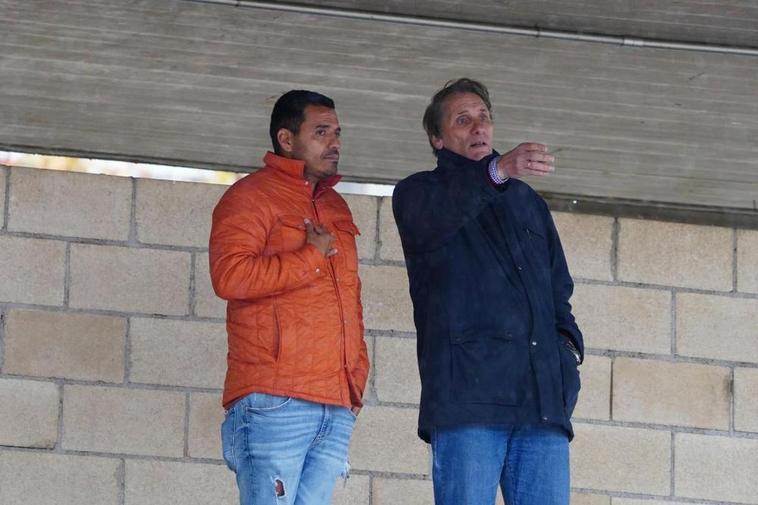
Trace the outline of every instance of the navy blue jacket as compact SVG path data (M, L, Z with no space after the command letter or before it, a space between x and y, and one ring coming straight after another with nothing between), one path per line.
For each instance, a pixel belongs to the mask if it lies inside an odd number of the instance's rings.
M418 435L428 443L433 428L477 424L523 425L545 423L563 427L571 438L573 433L570 421L580 387L576 358L565 344L570 338L583 357L583 340L568 303L574 287L555 226L545 201L525 183L512 179L497 188L489 180L487 168L491 155L477 162L442 149L436 170L416 173L400 182L394 190L393 209L405 256L417 334L417 354L422 386Z

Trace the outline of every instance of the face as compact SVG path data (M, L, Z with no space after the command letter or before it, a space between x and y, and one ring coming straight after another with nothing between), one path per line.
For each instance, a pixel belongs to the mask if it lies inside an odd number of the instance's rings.
M432 143L436 149L445 148L469 159L477 161L488 155L492 152L492 145L493 123L486 105L480 97L473 93L460 93L448 97L443 104L443 116L441 128L441 137L432 137Z
M336 174L340 155L341 144L340 139L341 130L335 110L327 107L315 105L308 105L304 110L304 120L297 135L286 129L280 129L277 135L284 156L290 158L301 160L305 162L304 177L313 184Z

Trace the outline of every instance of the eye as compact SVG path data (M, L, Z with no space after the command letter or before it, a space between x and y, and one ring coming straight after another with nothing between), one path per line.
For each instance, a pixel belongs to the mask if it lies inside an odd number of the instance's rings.
M320 129L318 130L316 130L316 135L319 136L324 136L326 134L326 130Z
M458 116L455 121L456 125L465 125L469 123L470 122L470 118L467 116Z

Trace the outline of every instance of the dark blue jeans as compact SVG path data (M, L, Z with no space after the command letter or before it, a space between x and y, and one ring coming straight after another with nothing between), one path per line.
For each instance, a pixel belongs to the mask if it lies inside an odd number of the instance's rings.
M568 439L566 433L558 428L539 426L514 428L501 426L463 426L454 428L434 430L432 437L434 494L436 505L494 505L499 484L508 505L569 505L570 488Z
M294 398L253 393L238 401L227 413L221 428L224 458L228 466L236 473L241 505L330 505L335 482L340 476L346 479L349 467L347 461L349 440L355 423L355 416L345 407L314 403Z

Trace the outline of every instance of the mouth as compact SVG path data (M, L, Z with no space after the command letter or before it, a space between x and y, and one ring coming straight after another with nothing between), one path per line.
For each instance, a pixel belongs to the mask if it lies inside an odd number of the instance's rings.
M470 143L470 147L476 149L481 148L485 148L489 147L489 144L486 142L482 141L478 141L471 144Z
M331 152L323 156L324 159L330 161L334 162L338 162L340 157L339 153L335 152Z

